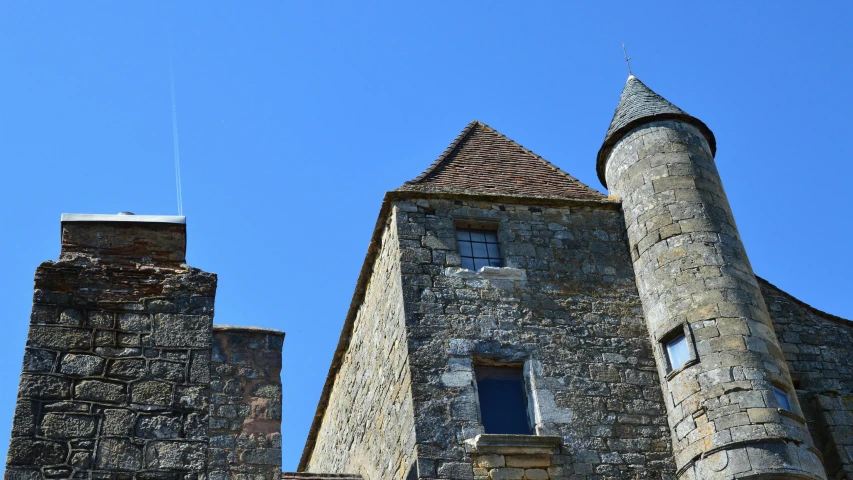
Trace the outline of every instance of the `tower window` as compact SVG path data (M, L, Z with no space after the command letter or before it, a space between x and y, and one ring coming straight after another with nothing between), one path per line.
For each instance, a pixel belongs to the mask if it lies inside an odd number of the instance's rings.
M664 342L669 369L669 371L677 370L687 363L691 358L687 338L683 332L681 332Z
M530 428L527 415L527 401L523 382L522 367L504 366L474 366L478 393L481 419L486 434L530 434Z
M783 389L773 385L773 390L777 403L779 404L779 408L784 409L782 410L792 411L790 400L787 391L783 390Z
M497 234L494 230L480 229L457 229L457 242L463 268L476 271L485 266L502 267Z

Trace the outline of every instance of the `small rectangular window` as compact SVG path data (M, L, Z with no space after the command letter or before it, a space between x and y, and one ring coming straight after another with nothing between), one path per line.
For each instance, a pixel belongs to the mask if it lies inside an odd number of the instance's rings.
M669 340L665 342L666 353L670 371L676 370L680 368L690 360L690 352L686 336L682 333L680 333Z
M478 271L485 266L502 267L497 234L494 230L480 229L468 229L457 229L457 242L462 263L462 267L471 270Z
M780 409L792 411L790 400L787 392L781 388L774 385L773 387L774 394Z
M530 428L527 415L527 400L523 382L522 368L510 366L475 366L475 370L481 417L485 433L490 434L530 434Z

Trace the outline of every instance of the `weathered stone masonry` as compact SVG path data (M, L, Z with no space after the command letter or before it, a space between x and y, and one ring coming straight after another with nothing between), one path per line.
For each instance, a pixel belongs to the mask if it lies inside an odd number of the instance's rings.
M814 309L765 281L760 281L760 286L794 382L797 394L815 444L824 456L827 477L831 479L853 479L853 322Z
M211 366L210 438L209 463L211 480L224 480L242 476L246 478L271 480L280 478L281 472L281 439L282 387L280 378L284 332L253 327L213 326L213 346Z
M392 215L381 227L383 231L376 260L360 307L352 324L351 343L341 362L340 370L332 379L334 383L313 447L303 455L301 470L361 474L365 480L404 478L413 461L414 447L414 417L412 404L411 377L406 341L405 319L403 311L403 291L401 285L401 257L396 216Z
M61 260L42 264L36 272L34 303L5 476L10 479L73 478L100 479L278 479L281 475L281 366L283 332L246 327L212 327L216 276L185 265L186 230L183 217L154 217L102 215L63 215Z
M773 385L793 394L793 385L769 315L734 222L705 134L687 120L673 119L643 123L623 134L616 134L619 139L608 156L605 169L608 188L621 199L639 292L659 367L672 436L676 464L680 478L738 478L743 476L772 475L776 478L825 478L821 459L804 424L794 418L779 415ZM686 331L695 346L694 360L681 370L669 373L661 341L673 330ZM795 416L802 416L794 395L789 394Z
M618 206L612 202L562 202L519 203L478 201L474 198L451 200L422 198L396 202L403 262L402 268L414 392L419 478L484 478L483 455L473 454L471 441L483 432L471 366L478 361L525 365L532 433L562 438L544 470L541 458L527 457L528 478L582 478L587 475L611 478L666 478L673 466L660 390L640 308ZM506 267L474 272L461 269L455 238L456 224L470 222L496 226ZM518 478L520 465L505 466L495 473L502 478ZM524 444L515 446L517 453L525 453Z
M206 473L210 343L216 276L184 265L185 229L184 223L92 222L72 220L62 222L62 250L59 262L45 262L36 271L33 309L5 475L6 479L71 478L163 478L164 474L201 479Z

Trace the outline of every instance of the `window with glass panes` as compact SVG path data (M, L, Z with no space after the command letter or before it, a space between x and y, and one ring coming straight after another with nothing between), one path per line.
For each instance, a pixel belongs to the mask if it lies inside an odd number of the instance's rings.
M774 395L780 408L788 411L792 411L790 400L787 392L781 388L773 385L773 389Z
M493 230L481 229L457 229L457 242L463 268L476 271L485 266L501 267L502 264L497 236L497 232Z
M690 352L686 337L682 332L665 342L666 353L669 365L669 371L677 370L690 360Z

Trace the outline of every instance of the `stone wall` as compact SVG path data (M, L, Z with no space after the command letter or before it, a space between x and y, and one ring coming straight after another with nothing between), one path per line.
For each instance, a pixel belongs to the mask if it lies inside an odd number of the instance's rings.
M546 480L565 477L562 467L553 463L554 452L559 453L559 447L562 442L562 438L558 436L506 435L479 435L469 442L473 464L474 480Z
M6 479L71 478L111 479L120 478L203 478L207 470L207 441L210 344L216 276L184 265L185 228L184 224L117 222L62 222L62 253L59 262L44 262L36 271L32 314L5 473Z
M550 459L549 479L672 478L674 468L662 395L642 313L618 203L576 203L559 207L478 201L468 196L466 200L422 199L394 203L401 248L401 266L415 413L419 478L473 479L476 472L468 442L483 433L472 367L479 361L523 365L533 434L560 436L561 442ZM455 234L456 224L491 224L497 231L506 267L474 272L461 269Z
M696 127L680 120L655 121L632 129L616 144L608 158L605 170L609 191L621 199L638 288L663 385L679 479L727 479L739 476L771 476L775 478L825 478L822 463L802 422L788 368L738 231L707 141ZM686 335L692 360L678 368L670 369L662 343L677 334ZM775 398L774 387L788 392L792 415L779 415L780 404Z
M355 319L349 348L342 360L312 452L307 461L305 471L359 474L366 480L403 479L413 462L414 436L410 373L407 355L400 256L395 218L392 216L383 234L379 253L374 264L363 302Z
M281 331L249 327L218 326L214 327L211 369L210 448L210 480L224 480L234 478L250 478L256 480L277 480L281 474L281 437L282 389L280 376L284 335Z
M794 380L797 395L802 406L814 441L824 457L828 479L853 478L853 322L829 315L812 308L766 282L761 282L761 289Z

